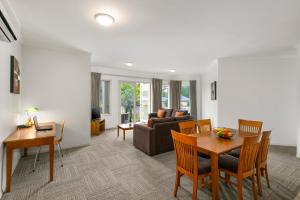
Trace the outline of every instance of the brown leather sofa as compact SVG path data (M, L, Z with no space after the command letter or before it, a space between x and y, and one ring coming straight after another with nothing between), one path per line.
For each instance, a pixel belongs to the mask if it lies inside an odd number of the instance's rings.
M173 144L171 133L171 130L179 131L179 127L178 122L192 120L192 117L189 115L185 115L187 116L179 117L154 118L153 117L153 122L152 127L149 127L145 124L135 124L133 131L133 145L140 150L147 154L151 156L170 151L174 149Z

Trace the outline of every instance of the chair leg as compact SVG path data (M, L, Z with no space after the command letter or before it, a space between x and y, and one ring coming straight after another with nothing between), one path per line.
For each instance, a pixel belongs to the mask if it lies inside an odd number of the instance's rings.
M255 185L255 178L254 173L251 177L252 181L252 186L253 196L254 200L257 200L257 197Z
M38 148L35 158L33 169L32 171L34 172L36 168L36 164L38 159L41 147L38 147Z
M263 168L259 169L261 170L261 176L264 177L264 169Z
M180 173L177 169L176 171L176 178L175 183L174 190L173 194L175 198L177 195L177 191L180 184Z
M192 200L197 200L197 196L198 182L198 178L199 177L195 176L193 178L193 187Z
M237 185L238 197L239 200L243 200L243 197L242 186L243 188L242 183L242 179L238 179L237 181Z
M262 189L261 178L260 169L259 168L261 167L256 167L256 176L258 189L258 193L261 197L262 195Z
M62 155L61 152L59 144L57 144L59 148L58 150L60 162L61 162L61 167L63 167Z
M58 146L61 153L62 158L63 156L63 154L60 143L58 143Z
M268 188L270 188L270 185L268 173L267 166L265 166L265 175L267 183Z
M225 174L225 184L228 184L230 181L230 175L226 173Z

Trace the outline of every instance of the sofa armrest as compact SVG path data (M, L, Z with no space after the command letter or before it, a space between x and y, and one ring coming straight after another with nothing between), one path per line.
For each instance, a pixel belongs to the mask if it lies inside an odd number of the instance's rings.
M152 112L154 113L149 113L148 118L148 119L153 118L157 118L157 112Z
M155 155L155 136L154 129L141 124L136 124L134 125L133 134L133 145L137 148L150 156Z

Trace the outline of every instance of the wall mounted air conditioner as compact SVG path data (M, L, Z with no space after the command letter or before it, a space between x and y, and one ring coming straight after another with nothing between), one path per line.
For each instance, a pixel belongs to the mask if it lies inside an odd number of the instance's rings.
M0 40L2 41L11 42L17 40L17 38L13 31L8 22L4 16L1 10L0 11Z

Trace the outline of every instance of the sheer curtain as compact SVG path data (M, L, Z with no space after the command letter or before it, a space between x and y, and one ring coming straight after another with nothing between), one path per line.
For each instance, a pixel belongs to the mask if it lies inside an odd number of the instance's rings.
M170 104L172 109L178 109L178 110L180 109L181 93L181 87L182 83L181 81L177 81L171 80L170 83Z

